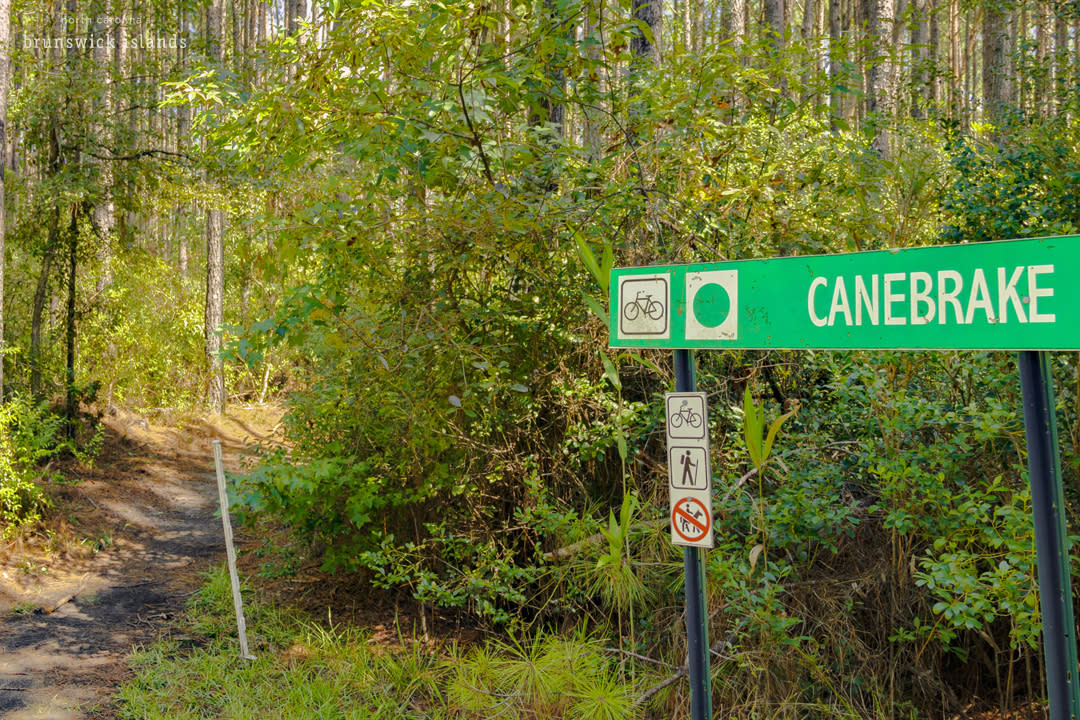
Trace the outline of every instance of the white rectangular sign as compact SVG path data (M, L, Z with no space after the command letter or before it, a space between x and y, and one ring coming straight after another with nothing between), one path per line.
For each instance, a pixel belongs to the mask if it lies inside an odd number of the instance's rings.
M713 548L710 456L708 441L707 401L705 393L670 393L665 396L666 433L667 440L670 504L670 526L673 545Z

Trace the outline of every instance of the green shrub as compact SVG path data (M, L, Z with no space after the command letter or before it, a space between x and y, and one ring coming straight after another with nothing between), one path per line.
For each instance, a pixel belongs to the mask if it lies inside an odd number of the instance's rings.
M41 519L41 514L51 503L37 480L37 466L39 462L58 452L68 444L60 439L64 419L50 413L46 403L36 404L17 396L0 406L0 521L2 537L8 538Z

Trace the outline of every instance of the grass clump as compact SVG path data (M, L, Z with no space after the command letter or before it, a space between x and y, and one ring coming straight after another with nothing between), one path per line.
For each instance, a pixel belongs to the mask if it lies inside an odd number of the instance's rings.
M227 573L222 566L207 573L203 589L189 602L187 619L171 636L135 653L130 660L136 676L121 688L117 701L120 718L186 720L200 718L318 720L429 718L435 720L473 717L598 719L639 717L634 682L621 677L597 640L540 635L521 642L493 642L465 649L453 645L442 651L404 637L399 648L376 645L364 631L349 627L319 625L245 598L251 647L256 661L240 659Z

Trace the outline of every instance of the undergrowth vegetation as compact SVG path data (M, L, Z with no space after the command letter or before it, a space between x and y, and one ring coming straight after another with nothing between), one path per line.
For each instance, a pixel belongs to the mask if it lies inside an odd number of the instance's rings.
M369 719L493 717L518 718L565 718L577 720L630 720L644 716L637 691L641 680L600 641L583 636L538 635L523 641L469 649L451 645L425 644L405 634L389 646L375 643L364 630L303 620L246 598L255 661L246 661L238 657L229 577L223 566L208 572L202 591L189 602L187 617L177 635L136 653L131 661L136 675L118 695L121 717L143 720L181 720L210 717L297 720Z

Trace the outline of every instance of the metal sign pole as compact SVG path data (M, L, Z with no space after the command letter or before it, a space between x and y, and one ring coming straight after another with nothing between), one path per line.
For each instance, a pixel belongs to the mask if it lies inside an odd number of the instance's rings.
M705 548L684 547L685 590L688 646L688 666L691 697L691 720L710 720L712 716L710 666L705 588L704 561ZM694 358L691 350L675 349L674 356L675 392L694 392L696 388L696 378Z
M1018 358L1023 398L1025 425L1029 462L1032 509L1034 519L1048 697L1051 720L1080 719L1080 695L1077 676L1077 657L1063 491L1049 354L1037 351L1021 351Z

